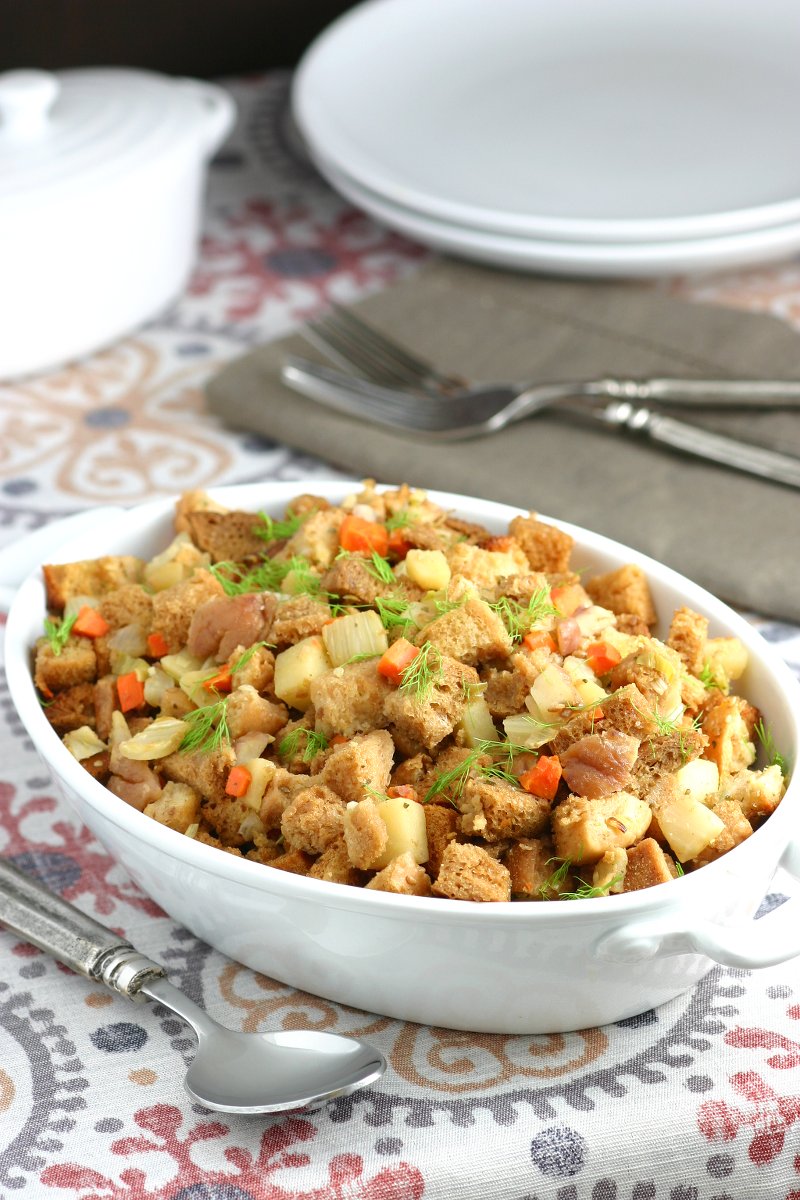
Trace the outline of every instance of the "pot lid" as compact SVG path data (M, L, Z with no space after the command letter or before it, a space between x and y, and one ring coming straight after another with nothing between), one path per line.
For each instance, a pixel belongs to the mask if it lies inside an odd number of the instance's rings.
M232 125L235 111L229 95L216 86L188 79L175 79L145 71L106 68L73 70L55 74L32 70L19 70L0 74L0 204L59 200L71 192L101 186L184 149L194 152L198 159L210 157Z

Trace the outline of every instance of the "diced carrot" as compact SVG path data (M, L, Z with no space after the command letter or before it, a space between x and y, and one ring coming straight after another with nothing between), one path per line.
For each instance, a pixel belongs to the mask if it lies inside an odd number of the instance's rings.
M559 756L540 756L535 765L521 776L519 780L521 786L530 794L551 800L555 797L562 774L562 769Z
M252 780L251 772L245 766L234 766L230 771L226 782L225 793L234 797L241 797L247 792Z
M404 559L412 545L404 538L402 529L391 530L388 537L387 554L398 561Z
M330 738L329 745L332 746L342 745L347 743L349 739L344 736L345 735L337 734Z
M148 650L151 656L160 658L168 654L168 645L163 635L159 632L153 632L147 638L147 642Z
M389 536L385 526L379 523L370 521L352 514L348 514L341 525L339 539L341 547L348 552L369 555L374 551L385 558L388 548Z
M144 702L144 684L139 679L135 671L117 677L117 689L121 709L123 713L142 706Z
M586 657L587 665L598 675L603 675L621 661L621 654L617 648L605 642L598 642L590 644L587 648Z
M110 626L97 610L88 606L81 606L72 628L72 632L86 637L93 638L101 637L108 633Z
M545 631L532 631L523 636L522 643L528 650L546 649L555 652L557 648L553 636Z
M232 679L230 667L226 665L216 674L203 682L203 687L209 691L224 692L230 692L232 689Z
M403 673L420 653L419 649L402 636L396 640L384 653L377 663L377 671L391 682L399 685L402 681Z
M410 800L416 802L418 798L416 789L410 785L396 785L388 788L386 794L390 798L401 798Z
M515 543L515 539L507 535L489 537L480 543L482 549L494 552L509 552L513 547Z

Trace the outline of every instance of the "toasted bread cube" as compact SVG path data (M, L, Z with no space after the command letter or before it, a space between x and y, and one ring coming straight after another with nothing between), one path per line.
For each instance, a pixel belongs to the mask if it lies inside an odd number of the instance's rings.
M164 787L160 798L144 809L145 815L181 833L185 833L188 828L198 820L200 808L200 796L194 788L186 784L168 782Z
M619 847L627 848L635 844L645 833L651 821L650 806L629 792L620 791L603 797L592 799L571 795L554 810L552 816L552 828L557 857L579 865L596 863L606 851Z
M94 682L97 674L97 661L93 644L89 639L81 637L70 637L57 656L46 639L39 639L36 650L34 682L37 688L45 694L61 692L81 684Z
M260 559L265 549L265 541L257 536L256 529L263 525L257 514L239 511L218 512L207 508L186 513L184 519L192 540L198 548L209 553L213 562L229 561L242 563L249 559Z
M572 882L570 874L556 875L560 867L552 843L548 838L525 839L515 843L505 855L504 862L511 876L511 890L513 898L536 901L556 899L560 891L569 890Z
M501 902L511 900L511 877L507 868L483 849L474 845L451 842L445 849L433 892L436 895L447 898L480 902Z
M139 625L145 635L152 629L152 598L139 583L126 583L103 596L98 606L100 613L112 628L116 630L131 624Z
M67 602L72 596L83 595L98 599L125 583L136 582L141 578L144 565L142 560L133 556L103 556L96 559L64 564L46 564L43 568L48 610L62 612Z
M316 718L317 729L328 734L339 734L349 738L356 734L383 728L389 723L384 709L386 701L394 689L384 677L378 673L376 661L366 661L347 665L318 676L311 681L310 696Z
M479 836L492 843L508 838L534 837L543 831L547 825L550 815L551 801L533 795L500 779L469 778L457 803L462 814L461 829L463 833Z
M510 522L509 532L520 544L528 561L531 570L552 573L564 572L568 570L574 539L568 534L553 526L538 520L535 513L529 513L528 517L516 517Z
M707 643L708 619L686 607L679 607L673 615L666 643L671 648L677 651L689 672L697 676L703 669L708 657L706 649Z
M300 849L312 854L321 854L332 843L341 837L343 832L345 805L337 795L322 784L315 784L297 793L284 810L281 821L281 830L287 847L291 850Z
M434 879L438 876L444 852L447 846L456 839L460 823L460 816L450 807L432 803L423 805L425 819L428 850L427 870L430 877Z
M308 871L309 877L326 881L357 886L361 883L363 876L350 862L343 836L331 843Z
M616 613L632 614L641 618L648 627L654 625L657 619L648 582L643 570L635 564L627 564L607 573L596 577L587 582L586 589L595 603Z
M716 836L693 860L695 866L703 866L725 854L752 835L753 830L749 822L743 814L740 806L734 799L714 799L711 810L724 826Z
M379 890L397 894L426 896L431 894L431 882L423 867L418 864L411 853L407 851L394 859L366 884L366 889Z
M308 775L293 774L281 767L273 765L275 769L268 775L259 811L261 822L267 831L279 830L285 809L297 794L309 787L310 780Z
M745 818L752 823L763 819L771 814L779 804L785 790L785 781L780 768L776 763L761 770L746 770L729 777L723 790L722 798L736 800Z
M462 575L478 587L490 589L502 578L529 572L529 564L526 556L515 541L508 550L500 551L486 550L461 541L448 551L447 558L452 575Z
M722 781L750 766L756 758L756 750L752 739L758 712L741 697L718 695L705 711L701 724L702 732L708 737L708 744L703 752L704 756L717 764Z
M394 746L391 736L385 730L375 730L365 735L357 735L344 744L333 747L321 772L321 780L346 802L363 800L367 789L383 793L389 784L394 754Z
M55 731L61 735L78 730L85 726L95 727L95 685L88 682L73 686L57 693L44 709L44 714Z
M226 715L231 738L236 739L250 732L260 732L274 735L285 726L288 716L287 708L282 704L277 704L261 696L251 685L243 684L232 691L228 699Z
M225 788L230 770L235 763L235 756L231 747L224 744L212 751L177 752L159 761L158 767L161 774L173 782L186 783L196 788L202 796L212 800L225 802L226 796Z
M330 606L307 595L297 595L278 604L269 633L269 641L278 647L294 645L306 638L320 635L331 618Z
M301 850L294 850L270 859L266 865L275 869L304 876L308 874L314 863L313 858Z
M501 617L482 600L471 598L458 608L445 613L435 619L422 630L417 639L418 645L430 641L441 653L472 666L489 659L504 658L511 653L512 643Z
M305 557L316 567L326 569L331 565L339 550L339 531L346 514L341 508L330 508L320 511L312 512L297 532L286 544L280 556L290 558L295 555Z
M422 699L399 688L392 688L385 701L384 710L396 743L402 753L413 754L424 748L432 751L457 726L463 715L466 701L465 692L467 685L477 685L478 674L471 668L446 655L440 655L440 669L434 676L433 684L427 697Z
M273 682L275 657L271 650L266 647L257 647L241 668L232 674L232 683L234 690L244 684L248 684L261 694L269 690ZM246 649L245 645L238 645L231 654L228 665L232 666L239 662L245 653Z
M343 831L349 857L353 865L361 869L368 869L384 854L388 841L388 828L379 815L377 804L370 796L358 802L351 801L347 806L344 815Z
M626 892L642 889L666 882L676 877L677 872L672 861L653 838L646 838L627 852L627 867L625 871L622 889Z

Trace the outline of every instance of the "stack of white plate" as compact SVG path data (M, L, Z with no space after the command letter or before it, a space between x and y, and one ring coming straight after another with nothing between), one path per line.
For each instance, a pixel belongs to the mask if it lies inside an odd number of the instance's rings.
M795 0L525 0L368 0L330 26L308 50L295 79L293 113L313 159L335 188L382 222L438 249L503 266L558 274L612 276L654 275L778 260L800 251L800 11Z

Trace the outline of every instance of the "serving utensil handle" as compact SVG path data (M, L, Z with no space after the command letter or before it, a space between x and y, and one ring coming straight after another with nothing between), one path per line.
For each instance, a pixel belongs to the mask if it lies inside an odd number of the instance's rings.
M800 458L743 442L620 400L611 403L600 409L587 409L583 411L610 425L620 427L687 454L794 488L800 488Z
M752 408L757 410L774 409L796 409L800 407L800 380L732 379L694 379L664 377L645 379L603 379L593 394L642 403L659 402L706 409Z
M140 990L144 982L166 975L163 967L142 955L127 941L22 872L6 859L0 859L0 924L80 974L132 1000L143 1001L148 999Z

